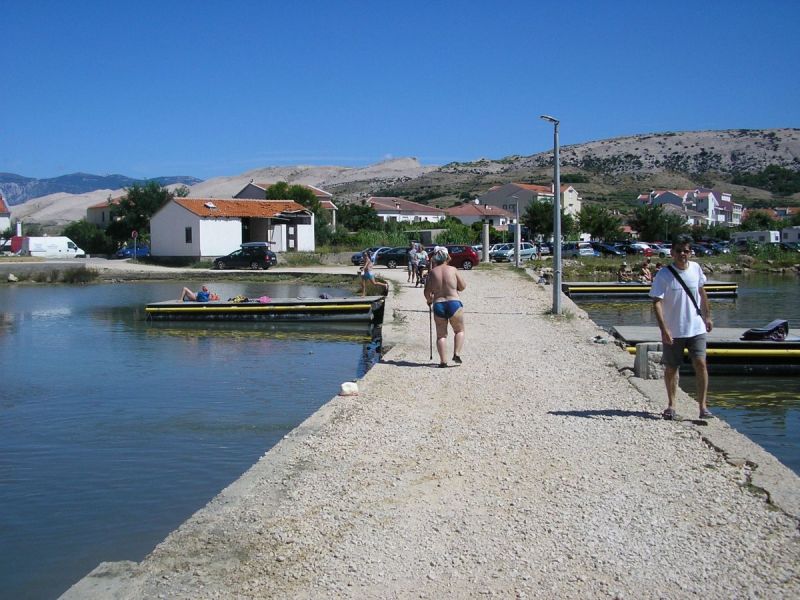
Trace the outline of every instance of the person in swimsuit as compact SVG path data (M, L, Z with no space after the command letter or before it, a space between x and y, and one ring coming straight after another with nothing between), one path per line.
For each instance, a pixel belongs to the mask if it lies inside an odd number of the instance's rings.
M448 264L450 258L447 248L438 246L434 250L432 260L432 266L427 276L424 289L424 294L428 305L432 308L436 325L437 347L440 359L439 367L448 367L447 346L448 323L452 326L454 333L454 348L453 361L460 365L462 361L460 357L465 338L463 315L463 305L459 298L459 293L466 288L466 284L460 272Z
M183 288L182 293L180 300L182 302L188 301L205 302L209 302L211 294L208 289L207 286L203 285L200 290L196 293L186 287Z
M377 281L373 272L372 273L373 263L373 258L368 252L364 252L364 265L361 274L361 295L365 297L367 284L369 282L374 285L383 287L382 295L388 295L388 291L389 287L388 283L381 282Z

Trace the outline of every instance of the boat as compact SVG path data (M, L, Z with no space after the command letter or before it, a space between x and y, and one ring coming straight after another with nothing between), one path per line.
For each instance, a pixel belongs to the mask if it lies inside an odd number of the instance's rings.
M236 302L232 301L184 302L172 300L146 304L145 312L148 319L158 321L269 321L292 322L361 322L367 324L380 324L383 320L385 301L385 296L355 296L357 297L310 298L271 298L266 302L251 300Z
M742 328L714 328L707 336L706 362L710 373L725 374L740 374L745 373L769 375L794 375L800 373L800 336L788 335L782 340L753 340L743 339L749 330ZM661 343L661 337L659 327L647 326L614 326L609 331L630 354L636 354L636 343ZM693 372L687 354L681 371Z
M631 282L617 282L611 281L595 282L562 282L562 292L569 297L601 296L611 298L615 297L628 298L648 298L651 287L651 283ZM734 282L706 281L704 288L709 298L732 298L738 296L738 284Z

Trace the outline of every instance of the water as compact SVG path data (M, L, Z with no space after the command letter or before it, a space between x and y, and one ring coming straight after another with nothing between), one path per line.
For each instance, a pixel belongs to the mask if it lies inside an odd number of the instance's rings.
M709 400L713 411L736 429L761 445L795 472L800 474L800 377L756 376L752 375L732 376L713 375L709 382ZM774 275L753 275L723 278L739 282L739 296L735 299L711 299L714 324L718 327L758 327L778 318L787 319L795 327L791 334L797 335L800 328L800 278ZM576 299L576 303L599 325L607 329L615 325L646 325L657 326L650 301L608 302ZM693 376L681 375L680 387L693 396L695 384ZM712 277L719 281L723 277Z
M376 346L367 327L277 327L269 324L215 325L145 322L143 307L147 302L177 297L181 286L169 283L39 287L0 287L0 594L9 598L54 598L103 560L141 560L159 541L257 461L261 455L338 391L341 382L361 376L376 359ZM236 295L284 297L346 294L343 289L226 283L212 286L223 298Z

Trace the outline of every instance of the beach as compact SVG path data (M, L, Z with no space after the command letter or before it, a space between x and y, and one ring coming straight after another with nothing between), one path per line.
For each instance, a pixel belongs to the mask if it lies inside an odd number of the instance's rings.
M565 298L563 317L549 315L553 290L510 268L489 268L465 273L467 338L463 366L437 369L438 357L430 359L429 314L419 289L407 284L404 270L377 270L394 283L386 308L383 360L358 381L359 395L335 397L138 563L104 563L64 594L63 598L302 598L637 597L798 597L800 479L770 455L718 419L696 424L696 406L681 392L677 411L688 420L667 423L658 417L666 402L662 383L632 377L633 359L612 343L576 306ZM317 268L315 272L354 272L354 268Z

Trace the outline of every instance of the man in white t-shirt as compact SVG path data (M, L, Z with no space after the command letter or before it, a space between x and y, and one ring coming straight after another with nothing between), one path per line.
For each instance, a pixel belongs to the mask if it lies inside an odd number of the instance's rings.
M671 253L673 260L671 267L660 269L653 281L649 295L653 300L654 311L661 333L663 348L662 363L665 367L665 381L669 406L661 413L664 419L670 420L675 418L674 404L678 381L678 371L683 359L684 350L688 350L695 371L700 418L713 418L707 406L707 393L708 379L706 361L706 333L712 330L713 325L709 303L704 287L706 278L699 265L688 260L691 253L691 240L690 236L680 235L672 246ZM688 294L677 278L676 273L688 288Z

